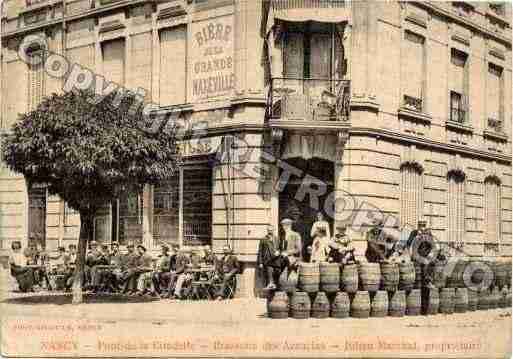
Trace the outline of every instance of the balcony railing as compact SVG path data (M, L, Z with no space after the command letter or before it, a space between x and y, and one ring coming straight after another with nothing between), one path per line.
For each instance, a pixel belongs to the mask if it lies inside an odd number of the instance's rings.
M274 119L289 119L311 121L348 121L350 112L349 108L350 94L350 81L346 80L314 79L315 78L273 78L270 85L267 112L269 118Z
M488 128L496 132L502 132L503 128L502 123L503 122L494 118L488 118L487 124Z
M451 108L450 119L453 123L454 122L461 124L464 124L466 121L466 111L459 108Z
M414 97L408 95L404 95L403 98L403 107L406 109L413 111L422 112L422 99Z

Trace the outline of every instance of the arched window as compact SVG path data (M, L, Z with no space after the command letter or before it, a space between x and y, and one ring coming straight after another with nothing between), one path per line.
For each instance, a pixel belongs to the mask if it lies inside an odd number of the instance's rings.
M400 169L401 175L401 189L400 200L401 204L400 211L401 224L404 226L409 225L416 228L419 220L423 214L423 180L422 176L423 168L418 163L412 162L402 164Z
M448 185L447 194L448 195L447 202L447 224L448 233L447 240L451 242L459 243L463 242L465 230L465 174L461 171L450 171L447 175L447 181Z
M484 180L485 192L485 242L488 244L500 244L501 234L501 184L500 179L495 176L489 176Z

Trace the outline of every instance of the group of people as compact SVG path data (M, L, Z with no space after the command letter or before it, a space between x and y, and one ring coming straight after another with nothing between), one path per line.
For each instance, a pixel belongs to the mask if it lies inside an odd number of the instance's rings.
M183 298L194 280L206 279L216 283L215 292L210 294L218 300L225 298L231 294L227 289L235 286L235 276L240 271L238 259L228 246L224 246L222 256L218 258L210 247L186 249L175 245L161 244L160 253L156 258L150 255L144 245L129 243L122 251L118 243L102 244L92 241L86 254L83 278L83 287L93 293L104 292L121 293L129 295L150 295L175 299ZM59 276L62 289L70 291L74 278L77 253L75 244L70 245L67 251L64 247L59 247L56 255L46 254L43 250L30 247L26 251L21 251L21 242L12 242L12 253L9 259L11 273L17 280L21 291L33 291L46 282L47 289L52 290L52 282L49 278L53 275Z
M327 262L345 264L352 264L357 262L355 255L355 248L347 232L347 225L339 223L335 224L335 234L331 237L329 224L324 218L323 213L318 213L317 221L313 223L310 231L311 243L305 245L299 233L293 230L293 220L285 218L280 222L283 235L276 237L272 226L268 226L266 235L259 242L257 261L257 266L261 270L266 283L266 290L276 289L279 278L286 269L290 273L297 270L298 263L302 261L313 263ZM387 232L381 220L376 220L366 234L367 247L365 253L365 261L372 263L381 263L385 262L394 263L417 261L421 267L424 278L428 283L435 263L429 257L436 245L425 220L418 221L418 228L412 231L407 240L403 241ZM443 260L443 254L437 253L437 260Z
M297 270L297 266L299 262L304 261L313 263L326 262L332 262L344 264L355 263L354 250L351 239L346 233L346 225L338 223L335 227L335 234L331 237L329 224L324 218L323 214L320 211L317 216L317 221L313 223L310 233L312 238L311 244L304 245L300 234L293 230L293 221L289 218L285 218L280 222L283 232L283 236L275 237L273 226L268 226L266 235L260 240L258 249L257 260L257 266L261 270L267 284L266 289L270 290L275 289L279 278L286 268L289 273Z

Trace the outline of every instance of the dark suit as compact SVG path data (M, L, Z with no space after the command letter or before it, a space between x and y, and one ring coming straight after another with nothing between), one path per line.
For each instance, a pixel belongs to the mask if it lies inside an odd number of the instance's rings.
M189 256L184 253L180 253L176 255L175 270L170 272L170 278L168 288L168 295L171 296L175 291L175 294L179 294L184 277L187 266L190 262ZM175 289L175 285L181 276L180 285Z
M267 285L276 283L278 278L281 273L281 269L282 265L281 261L281 257L275 255L278 246L275 243L273 239L267 236L260 240L258 248L257 261L257 265L258 267L262 266L263 274Z
M217 296L225 296L228 284L232 279L238 273L239 269L239 264L238 260L236 256L232 254L226 255L221 259L219 264L219 268L221 272L219 273L223 281L221 285L220 289Z

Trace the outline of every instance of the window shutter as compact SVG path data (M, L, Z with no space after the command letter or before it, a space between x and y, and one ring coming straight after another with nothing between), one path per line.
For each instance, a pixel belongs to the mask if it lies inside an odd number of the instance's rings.
M418 99L422 99L422 93L424 74L424 38L406 30L405 35L405 46L404 44L405 52L403 58L404 63L402 77L404 95L410 96Z
M103 61L103 72L107 80L115 83L122 86L125 84L125 46L124 39L118 39L102 43Z
M160 35L160 104L165 105L172 105L181 104L186 102L186 95L185 91L186 83L186 52L187 40L186 38L187 30L186 26L180 26L161 30Z
M299 33L286 33L284 46L283 67L283 73L284 77L303 78L304 72L304 45L303 34Z

